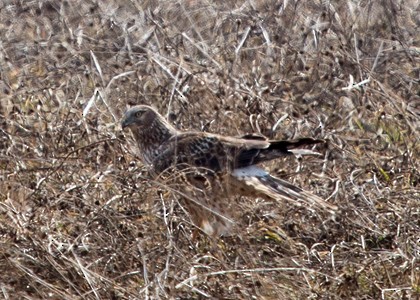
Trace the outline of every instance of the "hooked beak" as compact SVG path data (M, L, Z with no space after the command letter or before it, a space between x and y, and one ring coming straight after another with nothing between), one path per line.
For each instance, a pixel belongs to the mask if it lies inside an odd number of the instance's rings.
M130 116L124 115L123 120L122 118L121 123L122 129L124 129L129 126L132 122L131 118L129 117Z

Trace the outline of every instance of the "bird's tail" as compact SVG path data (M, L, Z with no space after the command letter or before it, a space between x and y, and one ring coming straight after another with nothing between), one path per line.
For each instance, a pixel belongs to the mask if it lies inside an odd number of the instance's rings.
M315 206L319 208L327 210L332 213L333 213L337 210L337 206L327 202L321 198L290 183L284 180L272 176L268 174L266 176L257 178L264 187L263 189L267 192L267 195L276 198L280 198L286 200L292 201L298 205L307 204L311 207Z
M329 211L331 213L335 213L337 206L327 202L321 198L290 183L277 177L272 176L264 170L263 170L254 166L235 170L234 176L248 186L251 186L257 194L262 194L272 199L284 200L289 201L298 206L305 206L308 208L318 208Z

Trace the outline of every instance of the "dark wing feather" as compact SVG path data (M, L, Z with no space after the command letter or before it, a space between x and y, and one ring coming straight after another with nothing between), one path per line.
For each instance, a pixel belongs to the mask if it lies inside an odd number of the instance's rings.
M234 159L235 168L240 168L245 167L274 159L284 156L294 154L288 150L298 148L304 146L311 145L323 142L322 140L317 140L310 138L304 138L296 140L288 141L264 140L265 147L255 147L251 142L249 147L245 146L247 145L246 141L242 144L246 145L232 150L236 151L235 155L234 153L235 161ZM254 136L250 140L255 141ZM247 138L242 138L242 139L247 141Z
M209 169L215 172L222 172L228 170L245 167L284 156L294 154L288 150L303 146L316 144L324 141L309 138L305 138L292 141L282 141L268 140L260 136L248 135L240 138L223 136L206 133L190 132L185 132L175 136L159 147L158 152L160 154L153 163L154 167L157 172L161 172L170 167L175 165L179 168L193 167L197 167Z

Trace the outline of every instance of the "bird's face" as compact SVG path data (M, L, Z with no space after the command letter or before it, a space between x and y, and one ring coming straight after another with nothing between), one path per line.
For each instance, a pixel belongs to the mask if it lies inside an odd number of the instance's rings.
M151 125L152 122L156 116L156 112L150 107L145 105L139 105L133 107L126 111L121 121L122 128L125 129L126 127L133 128L144 129Z

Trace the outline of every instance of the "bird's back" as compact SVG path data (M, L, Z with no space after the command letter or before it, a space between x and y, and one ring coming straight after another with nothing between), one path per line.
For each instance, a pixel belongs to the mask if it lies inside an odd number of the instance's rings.
M161 172L172 166L176 166L178 169L188 167L206 168L214 172L226 172L271 160L293 154L289 150L322 142L323 141L308 138L291 141L269 140L263 137L252 135L248 135L241 137L231 137L201 132L184 132L175 135L160 146L158 151L159 155L156 158L153 164L157 172Z

